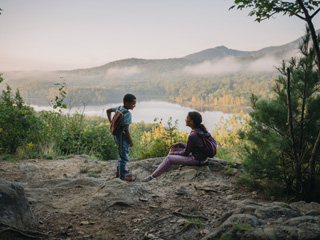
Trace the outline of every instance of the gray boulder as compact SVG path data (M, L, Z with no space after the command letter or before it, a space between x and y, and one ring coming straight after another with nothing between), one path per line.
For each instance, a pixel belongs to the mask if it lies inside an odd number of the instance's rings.
M10 226L15 227L21 229L26 229L30 227L34 224L34 219L31 211L29 206L27 198L25 196L24 188L17 183L13 182L9 182L3 179L0 179L0 219L1 223Z
M90 202L91 207L95 205L102 206L108 208L116 205L127 206L132 206L136 204L140 201L140 196L143 196L146 191L145 187L138 183L133 184L116 178L116 179L111 180L103 186L103 188L96 194L95 194Z

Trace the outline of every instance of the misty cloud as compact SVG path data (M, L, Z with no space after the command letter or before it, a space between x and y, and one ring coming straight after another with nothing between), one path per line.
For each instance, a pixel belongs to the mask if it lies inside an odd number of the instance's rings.
M258 59L255 61L251 62L247 65L248 66L244 65L244 71L251 72L273 72L277 66L280 66L281 62L281 61L274 59L276 58L270 57L265 57L263 58Z
M121 77L119 78L127 77L138 74L142 72L143 71L136 66L132 66L134 67L129 67L117 68L119 67L109 69L107 72L107 77Z
M207 61L204 62L193 66L188 66L183 70L187 73L190 73L196 75L212 75L216 74L225 73L237 72L241 70L241 64L237 62L234 58L230 57L226 57L228 58L224 58L217 62Z
M265 57L258 59L254 61L241 61L233 57L228 57L222 59L218 61L206 61L202 63L196 65L190 66L185 67L183 71L185 73L196 75L213 75L226 73L249 72L271 72L275 71L275 67L280 65L281 61L278 60L273 57Z

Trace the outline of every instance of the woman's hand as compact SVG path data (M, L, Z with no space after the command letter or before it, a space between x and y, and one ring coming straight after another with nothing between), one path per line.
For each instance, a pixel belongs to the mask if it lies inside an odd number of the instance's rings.
M175 147L179 145L179 143L175 143L171 145L170 148L170 149Z

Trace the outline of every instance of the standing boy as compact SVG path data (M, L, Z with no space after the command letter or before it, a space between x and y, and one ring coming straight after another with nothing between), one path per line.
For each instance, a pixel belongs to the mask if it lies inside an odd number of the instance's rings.
M111 113L118 110L123 113L123 116L120 124L123 130L118 134L114 136L115 141L117 145L119 154L118 158L116 176L123 180L131 182L133 178L129 176L126 176L128 172L126 169L127 162L129 161L129 147L133 147L133 142L129 130L129 126L132 122L132 114L127 110L133 110L136 104L136 97L131 94L126 94L123 99L123 106L116 107L107 109L106 113L110 124L112 120L111 117Z

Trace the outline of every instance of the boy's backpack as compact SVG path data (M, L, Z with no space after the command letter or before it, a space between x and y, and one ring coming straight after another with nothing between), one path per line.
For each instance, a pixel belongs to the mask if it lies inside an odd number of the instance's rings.
M112 135L116 135L120 133L123 129L123 126L121 126L122 119L124 114L128 113L130 111L125 111L121 112L120 109L120 107L119 106L113 117L110 126L110 131Z
M217 144L214 138L213 138L210 133L209 136L205 136L198 134L203 140L205 148L205 155L210 158L212 158L216 155L217 151ZM194 133L197 133L195 130Z

